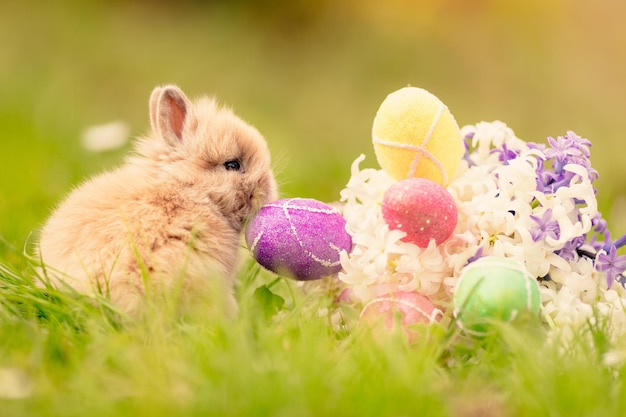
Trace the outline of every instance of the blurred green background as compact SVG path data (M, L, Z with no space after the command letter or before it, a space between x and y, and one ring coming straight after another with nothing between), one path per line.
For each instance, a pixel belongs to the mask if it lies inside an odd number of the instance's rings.
M78 139L85 127L121 119L129 123L134 136L148 128L147 101L153 86L175 82L191 96L214 95L233 108L244 119L257 126L269 142L283 196L303 196L333 202L349 178L350 163L361 153L367 154L366 166L376 166L370 140L371 123L379 105L387 94L409 84L429 89L448 105L460 125L498 119L506 122L523 139L537 141L572 130L593 141L592 160L601 175L597 184L599 203L615 234L626 232L624 215L626 128L626 2L619 0L584 1L580 0L437 0L255 1L44 1L0 2L0 210L1 256L10 259L21 252L30 232L36 230L55 203L75 184L90 175L118 164L129 147L100 155L83 150Z

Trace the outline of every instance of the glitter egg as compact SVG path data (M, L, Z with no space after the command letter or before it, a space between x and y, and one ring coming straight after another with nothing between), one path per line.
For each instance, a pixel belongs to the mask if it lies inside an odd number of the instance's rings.
M257 262L267 269L279 275L299 280L312 280L335 274L341 270L340 255L341 251L350 252L352 245L352 240L345 228L346 222L338 210L324 203L313 199L295 198L280 200L264 205L248 224L245 233L246 242Z
M454 314L459 325L470 333L481 335L487 331L490 323L495 320L509 322L521 316L538 316L540 306L540 294L537 280L528 272L523 263L514 259L494 256L486 256L471 263L462 270L454 292L453 302L454 306Z
M440 244L451 236L456 226L458 219L458 211L452 196L445 188L433 181L422 178L409 178L393 184L385 193L382 202L382 215L390 229L403 231L407 234L402 240L413 243L421 247L427 247L431 239L435 240L436 244Z
M418 324L430 324L440 321L443 316L442 311L436 308L432 302L426 297L416 292L397 291L388 294L376 297L367 303L362 311L359 319L360 323L366 323L373 325L380 324L388 332L393 331L397 315L399 324L410 340L414 339L416 335L410 328L411 325Z

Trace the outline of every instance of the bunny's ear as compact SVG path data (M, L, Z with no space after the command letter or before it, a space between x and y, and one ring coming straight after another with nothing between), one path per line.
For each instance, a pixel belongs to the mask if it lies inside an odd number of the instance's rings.
M182 141L182 133L184 125L190 106L190 102L182 91L176 86L155 87L150 98L150 118L153 131L157 133L170 145L175 146Z

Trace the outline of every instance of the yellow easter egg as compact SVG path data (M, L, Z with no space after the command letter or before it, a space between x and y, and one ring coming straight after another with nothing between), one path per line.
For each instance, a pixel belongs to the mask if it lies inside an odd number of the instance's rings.
M464 147L456 121L445 104L434 95L424 89L413 87L405 87L388 95L379 108L373 123L372 135L375 153L380 166L397 180L413 177L426 178L445 186L453 177L464 154Z

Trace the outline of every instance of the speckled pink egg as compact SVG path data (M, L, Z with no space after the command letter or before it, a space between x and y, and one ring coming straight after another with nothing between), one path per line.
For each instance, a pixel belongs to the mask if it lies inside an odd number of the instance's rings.
M450 193L442 186L435 182L424 178L408 178L395 183L385 192L382 203L382 215L390 229L403 231L407 234L402 240L413 243L421 247L427 247L431 239L435 240L436 244L440 244L451 236L456 226L458 219L458 211L454 200Z
M391 332L394 328L396 313L400 318L399 322L402 329L411 341L415 338L415 334L411 331L410 326L416 324L431 324L435 322L439 322L443 316L442 311L436 308L434 304L425 296L415 292L396 291L373 299L366 304L360 316L360 323L377 324L382 324L387 332Z
M248 224L245 233L246 242L257 262L267 269L277 274L299 280L312 280L335 274L341 270L340 251L350 252L352 245L351 237L345 229L346 221L337 209L314 199L293 198L280 200L264 205Z

